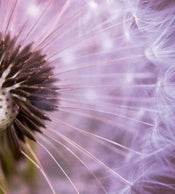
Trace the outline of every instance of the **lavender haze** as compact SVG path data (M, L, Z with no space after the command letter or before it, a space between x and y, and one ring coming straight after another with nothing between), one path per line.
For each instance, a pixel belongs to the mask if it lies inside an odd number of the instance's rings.
M1 165L0 176L0 189L5 193L49 193L72 194L76 193L85 194L175 194L175 157L174 153L175 135L175 125L174 121L175 109L175 0L35 0L0 0L0 7L0 134L0 161ZM18 171L23 171L32 165L32 174L24 180ZM8 129L12 140L8 140ZM14 143L6 145L6 141L11 141ZM18 47L18 56L14 54ZM8 105L15 102L13 107ZM30 180L35 180L29 185ZM14 60L4 60L9 58ZM5 99L9 98L10 102Z

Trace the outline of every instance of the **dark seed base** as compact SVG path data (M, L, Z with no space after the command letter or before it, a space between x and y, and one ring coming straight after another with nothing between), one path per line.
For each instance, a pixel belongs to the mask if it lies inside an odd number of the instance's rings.
M13 151L15 150L14 155L19 151L21 141L25 142L25 138L27 137L35 142L34 132L41 132L41 128L45 126L44 121L51 119L45 115L46 111L53 111L57 109L57 89L54 85L56 80L53 75L53 69L48 63L45 59L45 55L42 54L40 50L34 51L32 49L32 43L23 48L21 45L16 45L17 37L11 38L9 34L4 37L1 33L0 35L0 79L5 71L9 70L1 86L0 91L4 90L8 91L13 102L18 108L18 113L12 124L6 128L1 134L1 138L5 138L9 146L14 146ZM0 155L1 158L1 152Z

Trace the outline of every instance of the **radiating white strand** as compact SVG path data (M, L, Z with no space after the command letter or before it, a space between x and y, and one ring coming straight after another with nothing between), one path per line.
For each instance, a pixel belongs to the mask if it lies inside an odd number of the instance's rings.
M68 175L58 162L55 158L49 151L45 146L38 141L37 140L37 144L38 144L46 151L56 164L66 177L69 181L75 190L77 194L80 194L77 188Z

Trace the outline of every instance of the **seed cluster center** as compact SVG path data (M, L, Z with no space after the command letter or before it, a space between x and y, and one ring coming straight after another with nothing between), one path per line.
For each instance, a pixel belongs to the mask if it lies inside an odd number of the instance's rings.
M16 117L18 113L18 109L17 105L13 102L9 94L4 89L0 89L0 131L7 129L7 127L9 127Z
M24 47L16 42L16 37L11 38L10 34L4 36L0 32L0 131L3 131L4 136L7 135L8 139L10 138L17 150L19 149L21 141L25 142L25 138L27 137L30 139L35 141L34 132L41 132L41 128L45 128L44 121L51 119L46 115L48 111L53 111L57 109L57 88L55 88L54 84L56 80L53 76L53 68L45 58L45 55L39 50L33 50L32 45L34 44L29 44Z

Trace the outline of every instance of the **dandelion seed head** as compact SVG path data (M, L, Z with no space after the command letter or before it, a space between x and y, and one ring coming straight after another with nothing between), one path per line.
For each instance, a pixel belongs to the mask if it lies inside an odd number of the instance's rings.
M8 92L4 91L6 90L1 89L0 100L0 131L7 129L15 119L18 113L18 108L16 104L15 105L11 98L11 97Z
M0 88L0 102L1 110L0 115L1 122L0 127L4 132L7 136L7 138L11 138L14 145L19 149L22 140L24 143L27 136L30 140L35 140L32 134L34 131L40 132L40 128L45 126L43 120L49 120L49 118L45 115L44 111L50 111L54 110L56 106L53 102L57 101L52 99L56 93L53 88L53 84L54 80L52 74L52 67L49 67L44 58L46 57L39 51L32 51L32 44L29 44L22 48L21 49L21 45L17 45L16 38L11 38L10 34L6 35L1 34L0 40L1 50L0 61L1 59L0 68L1 83ZM52 97L47 99L46 94L47 96L49 92ZM10 132L10 137L8 137L8 132ZM35 123L32 121L35 120Z
M44 184L40 175L36 175L40 190L37 191L27 183L24 187L29 187L29 194L34 192L41 193L90 193L160 193L162 184L165 192L170 190L174 192L173 179L169 172L174 172L174 144L175 140L174 125L174 102L175 98L174 89L174 12L173 1L125 0L121 1L105 0L62 0L58 1L48 0L37 0L33 1L21 0L9 1L1 0L0 5L0 25L1 29L0 44L0 138L1 142L0 151L0 161L4 175L8 175L7 168L16 177L20 162L30 161L41 173L48 184ZM17 191L11 184L11 180L7 182L9 193ZM33 143L37 146L38 152L35 153ZM28 167L25 162L23 170ZM14 171L9 166L14 167Z

